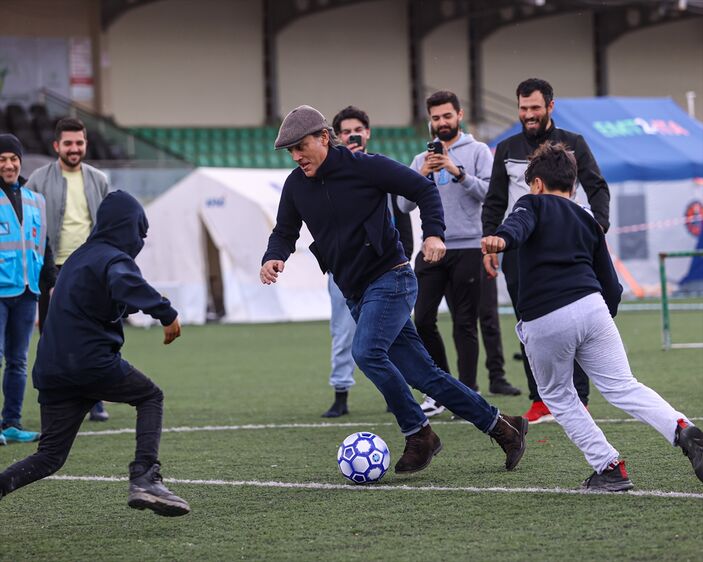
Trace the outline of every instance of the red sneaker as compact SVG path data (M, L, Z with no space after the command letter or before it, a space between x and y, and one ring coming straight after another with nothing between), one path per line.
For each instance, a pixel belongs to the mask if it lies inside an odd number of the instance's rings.
M554 420L554 418L546 404L541 401L534 401L528 411L522 416L527 419L529 423L535 424Z

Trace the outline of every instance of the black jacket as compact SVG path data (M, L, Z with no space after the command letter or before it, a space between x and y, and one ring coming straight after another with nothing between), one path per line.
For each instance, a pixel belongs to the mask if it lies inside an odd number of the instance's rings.
M518 199L513 211L495 233L506 241L506 250L518 248L519 276L519 287L517 307L521 319L526 321L533 320L595 292L602 294L612 316L616 315L622 290L608 252L604 233L590 214L577 203L556 195L530 195Z
M149 227L143 208L131 195L117 190L106 197L98 208L96 224L88 240L69 256L62 268L52 296L44 329L38 345L37 356L32 375L34 385L39 391L39 400L42 404L64 399L80 392L80 387L114 381L125 375L130 366L121 358L120 350L124 342L122 319L131 313L141 310L167 325L175 320L177 313L168 300L164 298L143 279L134 259L142 248Z
M610 195L608 186L585 140L581 135L555 127L553 121L551 127L540 137L532 137L522 132L500 142L496 148L491 178L482 213L483 232L484 236L493 234L511 209L508 204L511 200L513 204L522 196L529 193L529 186L525 184L524 174L529 162L528 158L543 142L562 142L574 152L578 168L578 180L584 189L593 214L606 233L609 227L609 209Z
M279 205L276 225L269 239L268 247L262 261L287 259L295 250L295 243L304 220L315 241L310 247L323 272L331 271L336 283L346 298L360 298L369 283L407 259L399 240L398 232L392 222L387 203L387 193L401 195L419 204L424 238L431 236L444 237L444 224L441 200L435 184L405 166L381 155L370 155L359 152L353 153L343 147L330 147L328 154L314 178L307 178L299 167L288 176L284 185Z
M410 215L401 211L398 206L397 201L397 196L391 196L393 209L393 215L396 229L398 230L400 241L406 256L409 260L412 256L414 248L414 239L411 219Z

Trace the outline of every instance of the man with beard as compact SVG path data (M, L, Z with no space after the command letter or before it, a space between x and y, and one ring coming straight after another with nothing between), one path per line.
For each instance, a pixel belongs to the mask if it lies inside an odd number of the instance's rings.
M59 270L68 257L87 239L95 222L98 207L109 191L108 180L104 173L84 162L87 146L87 133L84 124L76 118L62 118L56 125L53 147L58 155L57 161L37 169L29 178L27 184L28 189L41 193L46 198L46 209L49 240L55 253L55 262ZM49 287L42 285L39 303L39 330L42 332L49 305L50 293ZM106 421L109 417L101 402L97 402L90 411L89 420L94 421Z
M12 134L0 134L0 243L3 251L0 261L0 360L4 360L5 367L2 379L3 402L1 415L0 444L33 442L39 439L39 433L25 430L21 423L21 417L27 377L26 373L28 350L33 329L40 283L53 286L56 275L51 250L47 241L44 197L27 189L25 178L20 176L23 154L21 142Z
M412 168L435 183L441 197L446 222L445 241L447 251L444 257L436 263L429 263L421 251L416 258L415 271L418 282L418 295L415 307L415 323L417 330L433 360L442 370L450 372L445 348L437 326L437 311L442 298L446 296L453 323L453 339L457 351L459 380L477 392L477 368L479 351L477 329L477 322L481 297L482 259L480 244L482 230L480 221L481 207L488 187L492 162L492 155L487 145L475 140L472 135L460 131L460 124L464 114L456 95L448 91L437 91L426 100L431 130L443 150L424 152L416 156L411 164ZM490 393L513 395L520 392L507 382L502 373L489 384ZM428 417L444 412L444 407L428 395L421 406ZM399 207L407 213L416 207L413 202L399 197Z
M333 404L321 417L332 418L348 414L348 396L350 388L355 382L353 375L355 364L352 357L352 346L356 325L346 305L346 301L330 273L328 277L328 288L331 300L330 332L332 339L330 385L334 388L335 396ZM371 136L370 120L366 112L354 106L348 106L336 114L332 123L333 130L341 142L352 152L367 152L367 146ZM413 235L410 216L400 211L397 205L397 196L388 194L388 205L392 220L399 233L401 245L408 259L413 256Z
M551 117L554 106L554 93L550 84L542 79L530 78L520 83L516 90L519 118L523 126L522 132L502 141L496 148L490 182L484 204L482 216L483 236L491 236L502 223L507 211L511 211L516 201L524 195L530 193L530 188L524 178L531 154L545 142L562 143L574 154L577 164L577 177L586 194L594 217L605 233L609 226L609 188L584 138L580 135L556 127ZM529 387L532 404L525 416L532 424L553 419L548 407L542 401L524 349L521 343L524 367ZM517 316L520 321L516 306L518 300L518 267L516 250L504 253L502 265L508 290ZM579 365L575 363L573 380L580 399L585 406L588 402L589 386L588 378ZM496 253L484 256L484 266L491 276L497 275L498 259Z

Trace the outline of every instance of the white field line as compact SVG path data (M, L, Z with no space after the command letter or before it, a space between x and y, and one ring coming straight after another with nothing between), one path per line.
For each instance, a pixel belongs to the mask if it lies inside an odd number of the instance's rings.
M186 426L163 428L162 433L186 433L220 431L263 430L270 429L274 430L283 429L322 429L346 427L356 428L361 427L396 426L396 422L355 422L333 423L322 422L318 423L263 424L226 425ZM113 429L79 432L77 436L95 436L125 434L135 434L135 428L124 428L120 429ZM633 418L617 419L595 419L598 424L640 422ZM470 422L460 421L432 421L432 426L443 425L455 425ZM690 421L702 421L703 417L691 417ZM553 421L542 423L557 423Z
M671 492L652 490L639 490L617 493L619 494L586 492L579 489L526 487L522 488L494 487L457 487L435 486L384 485L378 484L366 485L313 483L315 482L302 483L270 481L218 480L201 480L167 478L163 481L170 484L214 486L276 488L289 489L324 490L336 490L357 492L444 492L483 493L513 493L567 495L604 495L624 497L645 497L681 499L694 499L703 500L703 493ZM126 477L77 476L63 475L55 475L47 478L49 480L95 482L128 482Z

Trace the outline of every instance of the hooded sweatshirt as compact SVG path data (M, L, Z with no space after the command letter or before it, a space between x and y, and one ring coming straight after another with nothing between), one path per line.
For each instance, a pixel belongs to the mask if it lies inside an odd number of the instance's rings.
M493 162L491 151L487 145L474 139L471 134L461 133L459 139L449 147L447 152L449 157L466 175L460 183L444 170L427 175L438 188L442 203L446 225L445 244L448 250L475 248L479 248L482 235L481 214L482 205L486 195L490 179ZM411 167L419 173L428 154L424 152L414 157ZM411 201L398 197L398 206L405 214L411 211L417 206Z
M67 260L62 268L52 296L44 330L39 342L33 374L33 384L39 391L39 403L48 403L64 400L81 393L86 386L110 384L116 382L132 369L119 353L124 341L122 318L140 310L159 320L162 325L169 325L177 318L177 311L152 287L144 280L134 260L143 247L148 228L148 223L144 210L136 199L121 190L107 195L98 209L96 224L89 238Z

